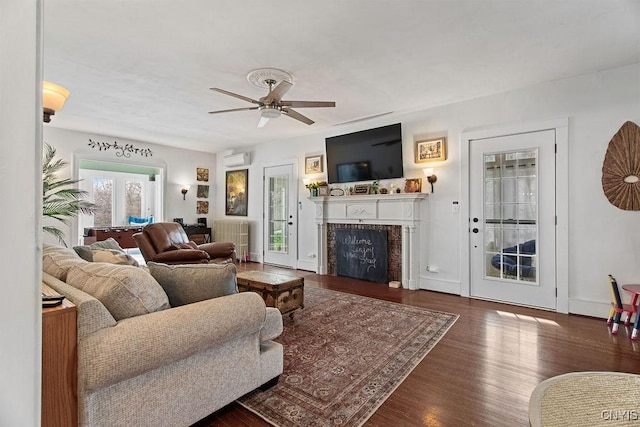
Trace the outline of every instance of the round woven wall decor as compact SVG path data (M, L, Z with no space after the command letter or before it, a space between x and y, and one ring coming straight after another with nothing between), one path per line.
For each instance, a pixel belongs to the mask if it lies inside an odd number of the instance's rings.
M620 209L636 211L640 210L640 126L627 120L613 137L609 143L602 167L602 184L605 195L612 204Z

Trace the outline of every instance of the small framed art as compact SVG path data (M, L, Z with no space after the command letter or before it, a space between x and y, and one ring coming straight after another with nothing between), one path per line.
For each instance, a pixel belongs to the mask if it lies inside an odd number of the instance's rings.
M314 174L323 172L323 155L317 155L315 156L311 156L305 157L305 174Z
M415 141L415 163L421 163L438 161L442 161L446 160L446 137L441 137L439 138Z
M405 180L405 185L404 192L407 193L420 193L421 191L422 178L411 178Z

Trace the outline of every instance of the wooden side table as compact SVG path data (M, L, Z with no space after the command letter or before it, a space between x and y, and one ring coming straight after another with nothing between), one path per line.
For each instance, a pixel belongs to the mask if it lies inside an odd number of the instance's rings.
M78 425L77 394L77 317L76 306L65 298L61 305L42 309L42 403L41 426L74 426ZM50 295L58 294L54 290L43 284L43 293Z

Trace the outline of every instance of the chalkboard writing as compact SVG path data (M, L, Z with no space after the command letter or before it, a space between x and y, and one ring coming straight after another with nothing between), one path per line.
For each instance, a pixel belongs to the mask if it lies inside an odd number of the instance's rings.
M336 229L336 275L341 276L350 277L380 283L386 283L388 278L387 230L340 229Z

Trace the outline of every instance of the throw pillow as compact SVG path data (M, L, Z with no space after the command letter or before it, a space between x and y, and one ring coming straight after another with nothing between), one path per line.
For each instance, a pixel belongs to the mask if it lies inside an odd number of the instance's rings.
M150 274L155 278L166 293L172 306L178 306L218 297L237 293L236 268L234 264L192 264L170 265L152 262L147 262Z
M170 308L169 302L166 294L156 280L144 270L136 267L103 263L83 263L70 269L67 275L67 283L82 291L91 295L100 301L117 321L124 319Z
M107 240L95 242L89 245L81 246L74 246L73 249L80 257L87 261L92 262L93 260L93 255L92 250L97 249L102 249L115 250L120 252L125 254L125 252L119 245L116 240L112 238L108 238Z
M109 249L104 250L102 249L93 249L92 254L93 262L104 262L113 264L124 265L130 265L138 267L139 265L135 258L128 254L119 252L120 251Z
M68 273L69 269L78 264L87 262L76 254L76 252L68 248L54 245L44 244L43 247L43 271L53 276L59 280L65 281Z

